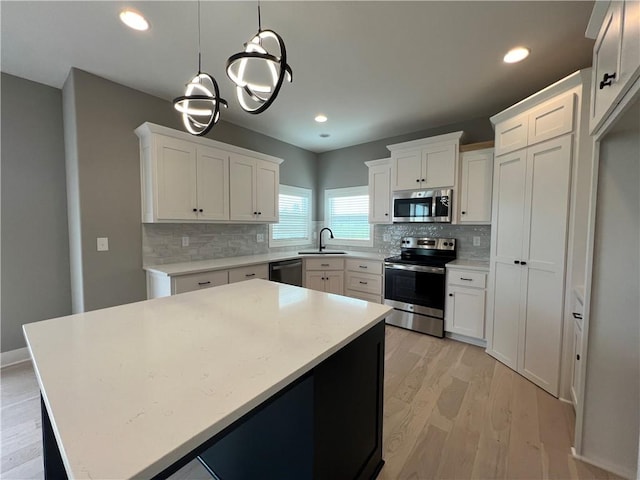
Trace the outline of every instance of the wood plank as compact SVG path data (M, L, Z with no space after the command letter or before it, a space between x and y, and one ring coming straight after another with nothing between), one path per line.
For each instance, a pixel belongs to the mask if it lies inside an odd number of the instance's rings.
M563 406L558 400L542 390L538 388L535 390L538 409L538 418L539 436L541 445L542 465L544 478L561 480L562 479L570 478L569 461L571 453L567 446L572 444L572 440L569 428L558 428L558 426L566 425Z
M428 478L435 478L432 472L436 472L447 435L446 432L432 425L428 425L426 432L415 446L397 478L400 479L409 479L416 480Z

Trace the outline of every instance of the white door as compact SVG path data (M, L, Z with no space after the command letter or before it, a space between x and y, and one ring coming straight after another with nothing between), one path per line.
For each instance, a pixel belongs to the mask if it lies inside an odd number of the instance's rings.
M527 173L523 252L526 273L525 324L520 330L519 347L519 371L527 378L557 397L560 367L566 247L571 169L571 151L572 135L566 135L529 148L527 155Z
M258 213L257 220L265 222L277 222L279 218L279 168L276 164L265 161L257 160L256 173L256 196L257 202L256 206Z
M422 182L421 187L426 188L453 187L455 180L456 149L457 145L452 144L440 146L431 146L424 149L422 154L423 158L422 167L423 168L421 178Z
M445 325L445 330L451 332L479 339L484 339L484 323L485 293L483 289L476 289L452 286L448 286L448 292Z
M342 271L337 272L325 272L325 291L328 293L332 293L336 294L343 295L344 289L344 275Z
M487 323L487 352L513 369L517 369L519 326L522 314L521 307L523 268L520 264L522 257L523 235L523 222L525 203L526 150L520 150L497 158L495 162L492 223L492 246L490 262L489 303Z
M256 166L256 159L238 154L233 154L230 158L230 165L229 170L230 180L229 184L230 192L230 220L255 222L257 218L256 199L256 176L255 172Z
M480 150L462 153L461 168L461 194L459 223L482 224L491 223L491 205L493 174L493 149Z
M229 220L229 162L228 153L223 151L208 147L198 146L197 151L197 187L198 209L198 219L203 220Z
M168 137L157 137L157 219L162 220L193 220L197 218L196 178L197 173L196 164L196 146L190 143Z
M369 168L369 188L370 202L369 223L391 223L391 200L390 183L390 166L384 165L380 166L374 166Z
M420 188L422 171L422 155L421 150L400 151L393 154L392 167L392 190L403 190Z

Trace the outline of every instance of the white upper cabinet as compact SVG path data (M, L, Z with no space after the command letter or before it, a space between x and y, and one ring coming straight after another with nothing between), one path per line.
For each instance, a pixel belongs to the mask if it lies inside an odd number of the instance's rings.
M242 155L232 155L230 162L230 187L231 209L230 217L232 221L247 222L278 222L279 167L273 163Z
M493 173L493 148L461 152L461 170L460 193L458 224L489 224L491 220L491 208Z
M456 186L458 155L460 140L464 132L454 132L454 133L386 146L391 152L391 191L439 188L445 187L450 188Z
M369 190L369 223L391 223L391 179L391 159L382 159L365 162L369 170L368 182Z
M640 3L636 0L611 2L603 19L594 14L586 32L598 31L593 52L593 65L591 93L590 120L590 132L592 133L601 126L603 121L613 109L640 73ZM601 21L599 27L592 22Z
M140 139L141 171L142 221L146 223L161 222L228 222L232 221L253 222L278 222L279 165L283 160L211 140L195 137L179 131L146 122L135 130Z

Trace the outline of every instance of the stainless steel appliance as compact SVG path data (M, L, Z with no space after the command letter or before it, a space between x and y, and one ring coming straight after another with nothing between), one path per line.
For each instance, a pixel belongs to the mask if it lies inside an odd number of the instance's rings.
M451 223L452 204L451 203L453 198L451 189L440 190L400 191L394 193L393 198L393 209L392 220L394 223L415 222L432 222Z
M289 260L269 263L269 280L282 283L298 286L302 286L302 259L295 259Z
M452 238L406 237L402 239L400 256L385 258L385 304L394 307L394 312L385 320L389 324L440 337L444 336L445 285L446 283L445 264L456 258L456 240Z

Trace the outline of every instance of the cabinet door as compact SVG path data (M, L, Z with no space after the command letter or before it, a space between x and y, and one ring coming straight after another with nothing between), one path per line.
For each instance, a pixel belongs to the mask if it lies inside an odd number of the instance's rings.
M558 395L563 310L566 246L569 206L569 195L571 175L571 155L572 135L566 136L528 148L527 163L526 200L524 226L523 259L526 263L526 295L524 299L526 324L520 330L519 353L519 371L527 378L554 395Z
M636 0L627 0L624 4L620 69L621 69L620 80L623 89L628 86L638 77L640 68L640 2Z
M477 289L452 286L447 287L447 300L445 322L445 330L451 332L479 339L484 339L484 325L485 291L482 289Z
M197 187L198 209L198 219L203 220L229 220L229 162L228 153L223 151L207 147L197 146Z
M422 156L423 160L422 164L421 187L426 188L453 187L455 182L456 150L457 145L452 144L437 146L431 146L423 149Z
M193 220L197 218L196 212L197 204L196 179L197 172L196 163L196 149L195 145L179 140L167 137L158 137L156 146L157 150L157 220Z
M422 152L419 150L399 151L393 154L392 163L392 190L403 190L420 188L422 177Z
M325 291L328 293L332 293L336 294L343 295L344 289L344 275L342 271L338 272L325 272Z
M229 169L230 179L230 220L255 222L257 217L256 200L256 159L241 155L235 154L230 157L230 165Z
M577 408L579 401L579 397L578 397L580 390L579 386L580 384L580 378L582 347L582 331L577 322L574 322L574 331L573 354L572 382L571 387L571 397L575 408Z
M611 2L611 3L594 46L593 55L593 73L591 90L590 121L590 131L593 132L613 106L614 101L620 90L620 72L623 2ZM611 80L610 85L600 88L600 85L606 75L616 74L616 78Z
M525 113L518 116L500 123L495 126L495 155L498 156L514 151L518 150L527 146L528 128L528 115Z
M273 163L258 160L256 168L256 196L257 202L256 206L258 213L257 220L265 222L277 222L279 217L279 166Z
M391 223L391 217L390 213L391 209L390 172L390 166L385 165L381 166L374 166L369 168L369 194L370 198L369 223Z
M460 210L459 223L476 224L486 224L491 222L491 205L493 174L493 149L473 151L462 153L461 170Z
M318 271L312 271L310 272L306 272L305 277L305 288L320 291L325 291L325 279L324 281L325 276L324 272Z

